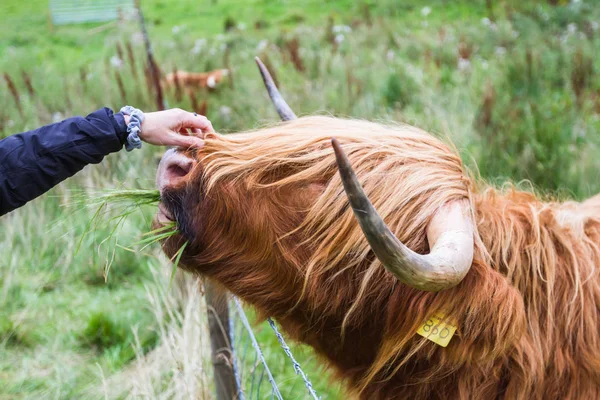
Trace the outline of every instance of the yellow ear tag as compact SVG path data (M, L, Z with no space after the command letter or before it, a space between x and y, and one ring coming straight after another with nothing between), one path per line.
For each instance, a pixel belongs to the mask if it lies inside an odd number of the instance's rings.
M444 314L438 313L430 317L421 325L417 331L418 334L439 345L439 346L446 347L449 343L457 328L456 326L452 324Z

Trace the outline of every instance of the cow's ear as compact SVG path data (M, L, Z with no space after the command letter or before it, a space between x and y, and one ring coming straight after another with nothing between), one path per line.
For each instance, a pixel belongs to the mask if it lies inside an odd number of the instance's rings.
M456 316L459 322L457 333L458 338L456 346L448 347L449 351L454 352L453 359L460 360L467 363L485 361L500 358L504 355L520 341L525 339L527 323L524 302L521 294L508 280L505 276L483 263L476 261L460 286L465 289L462 295L460 310Z

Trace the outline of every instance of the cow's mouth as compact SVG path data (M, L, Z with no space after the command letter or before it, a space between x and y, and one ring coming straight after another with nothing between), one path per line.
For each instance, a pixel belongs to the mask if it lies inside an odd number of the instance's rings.
M175 218L174 218L172 213L169 211L163 202L161 202L158 206L158 211L156 216L156 220L159 224L164 225L171 224L175 222Z
M178 235L186 240L191 242L195 241L198 228L194 223L194 221L184 204L188 202L187 199L175 190L164 189L161 193L161 201L158 206L157 214L154 220L154 225L157 229L163 227L172 226L176 231Z

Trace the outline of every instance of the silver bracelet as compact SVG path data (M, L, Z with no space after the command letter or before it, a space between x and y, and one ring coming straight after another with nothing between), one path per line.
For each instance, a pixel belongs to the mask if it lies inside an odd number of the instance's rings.
M141 125L145 117L142 111L131 106L125 106L120 109L120 112L124 114L130 116L130 120L127 126L127 130L128 134L126 143L125 144L126 149L128 152L134 149L138 149L142 147L142 142L139 136L141 129Z

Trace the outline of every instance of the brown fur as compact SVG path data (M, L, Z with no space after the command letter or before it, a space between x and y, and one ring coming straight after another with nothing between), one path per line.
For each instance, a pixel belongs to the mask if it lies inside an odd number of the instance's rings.
M224 77L228 75L229 70L225 69L218 69L212 71L199 73L193 72L179 71L167 74L164 78L164 83L166 87L175 87L179 86L186 89L191 89L206 88L213 89L222 81Z
M270 128L227 136L208 134L203 150L191 155L200 161L185 183L167 189L163 196L190 242L182 261L187 269L213 279L256 308L263 316L274 316L290 337L312 346L347 384L350 392L366 399L408 398L413 399L513 399L600 399L600 281L597 266L600 262L600 200L598 196L582 204L543 202L531 194L511 188L499 190L477 183L467 175L456 152L431 135L414 128L321 117L307 117ZM472 269L457 287L438 293L421 292L399 283L374 257L347 204L330 145L331 136L339 138L369 197L397 237L418 253L429 252L425 231L429 220L445 202L468 198L474 208L476 249ZM457 321L458 331L446 349L414 334L420 324L441 307ZM184 239L180 238L166 242L165 251L172 255Z

